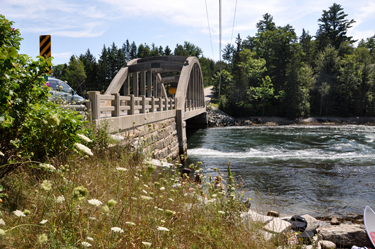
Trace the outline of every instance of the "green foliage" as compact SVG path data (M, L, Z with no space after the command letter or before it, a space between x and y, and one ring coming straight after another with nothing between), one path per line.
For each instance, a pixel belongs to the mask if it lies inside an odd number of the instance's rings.
M49 157L55 156L71 147L77 138L75 134L81 127L82 123L76 113L67 110L63 110L54 104L48 102L49 88L45 86L44 72L51 64L52 58L47 59L39 56L37 61L33 61L26 55L18 54L19 46L21 39L19 31L10 27L13 23L8 21L4 16L0 15L1 45L0 52L0 132L2 140L0 146L0 150L6 155L0 158L0 166L9 160L45 160ZM0 168L0 178L4 176L7 172L14 170L17 164L8 163L8 164Z

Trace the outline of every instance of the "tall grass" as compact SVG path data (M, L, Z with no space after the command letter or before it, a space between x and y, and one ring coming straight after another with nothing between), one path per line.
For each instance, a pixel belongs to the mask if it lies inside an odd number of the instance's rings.
M240 195L233 192L233 178L228 177L226 193L222 194L212 187L212 178L204 174L201 188L189 182L182 182L177 168L161 168L145 164L142 156L123 147L118 147L112 150L102 151L90 157L72 155L58 159L53 159L50 163L55 169L48 165L35 163L27 167L21 167L1 180L8 198L3 198L1 205L0 236L0 248L148 248L275 248L275 241L265 242L259 226L254 223L251 227L239 217L244 208Z

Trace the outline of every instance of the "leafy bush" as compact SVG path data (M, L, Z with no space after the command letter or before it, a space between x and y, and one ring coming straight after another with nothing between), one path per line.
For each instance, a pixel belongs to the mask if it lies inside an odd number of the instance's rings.
M47 59L38 55L38 60L34 61L28 56L23 54L19 54L20 44L21 39L19 30L12 28L13 22L8 21L3 15L0 15L0 135L1 139L0 144L0 151L3 155L0 159L0 178L15 168L17 164L11 163L4 165L6 162L23 159L32 160L44 160L48 157L56 156L63 151L71 147L78 138L76 132L80 130L83 123L76 112L65 110L52 103L48 102L49 90L45 83L44 75L46 70L51 64L51 58Z

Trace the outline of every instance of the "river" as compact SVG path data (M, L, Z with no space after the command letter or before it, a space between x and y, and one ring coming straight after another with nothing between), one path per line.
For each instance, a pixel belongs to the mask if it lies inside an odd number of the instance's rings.
M265 209L275 209L284 215L297 214L324 215L330 213L344 214L349 213L363 213L365 206L375 207L375 189L374 185L375 167L375 126L354 125L336 126L315 125L313 126L262 126L211 128L192 131L188 132L188 156L187 165L201 161L203 172L216 176L215 168L225 173L229 162L237 181L241 182L244 186L237 191L244 191L244 196L251 198L252 208Z

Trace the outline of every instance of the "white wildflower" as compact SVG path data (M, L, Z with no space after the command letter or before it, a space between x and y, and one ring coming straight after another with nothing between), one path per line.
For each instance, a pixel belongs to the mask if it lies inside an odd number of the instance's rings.
M78 137L87 142L92 142L92 140L84 135L82 134L78 134L77 133Z
M90 243L86 242L82 242L81 245L84 247L91 247L92 245Z
M163 220L160 221L163 223L165 223L165 221Z
M165 190L165 187L161 187L160 190L163 191Z
M43 220L38 223L43 224L44 224L48 222L48 220L44 219L46 220Z
M112 226L111 231L118 233L123 233L124 232L121 228L117 227L113 227Z
M38 242L38 243L42 244L46 244L48 242L48 238L47 234L44 233L40 235L39 234L37 238Z
M95 240L91 237L87 237L87 240L93 241Z
M65 197L63 196L59 196L58 198L57 196L56 203L63 203L65 201Z
M145 184L144 183L144 187L149 188L149 186Z
M0 236L5 236L6 235L6 231L2 229L0 229Z
M95 206L99 206L104 203L102 203L102 202L96 199L90 199L92 200L88 200L88 203Z
M225 214L225 212L223 211L218 211L219 214Z
M43 190L50 191L52 189L52 185L51 181L47 180L44 180L40 186Z
M96 218L94 217L87 217L91 220L96 220Z
M141 191L144 192L146 194L148 194L147 191L143 190Z
M158 208L158 212L159 211L163 212L165 210L161 208Z
M13 211L14 214L19 217L24 217L27 215L23 214L25 213L19 210L15 210L17 211Z
M167 199L172 202L173 202L175 201L171 198Z
M93 156L93 154L91 150L92 149L90 149L84 145L83 145L79 143L75 143L74 145L79 151L83 152L88 155Z
M1 151L0 152L0 156L5 156Z
M130 226L134 226L137 225L133 222L124 222L128 225Z
M176 183L171 186L174 188L178 188L182 186L180 183Z
M140 195L141 199L147 200L151 200L154 198L147 196L141 195L141 197Z
M170 230L164 227L159 227L161 226L157 227L157 230L162 231L167 231L167 232Z
M126 171L129 169L122 167L117 167L116 170L121 171Z
M4 220L1 218L0 219L0 225L4 225L5 226L6 225Z
M213 194L212 197L212 198L216 198L217 196L217 194Z
M57 170L56 169L53 165L45 163L41 163L39 166L42 168L53 171Z
M148 242L143 242L142 240L142 244L148 247L149 247L153 244L152 243Z
M135 197L131 197L132 200L136 201L138 199Z

